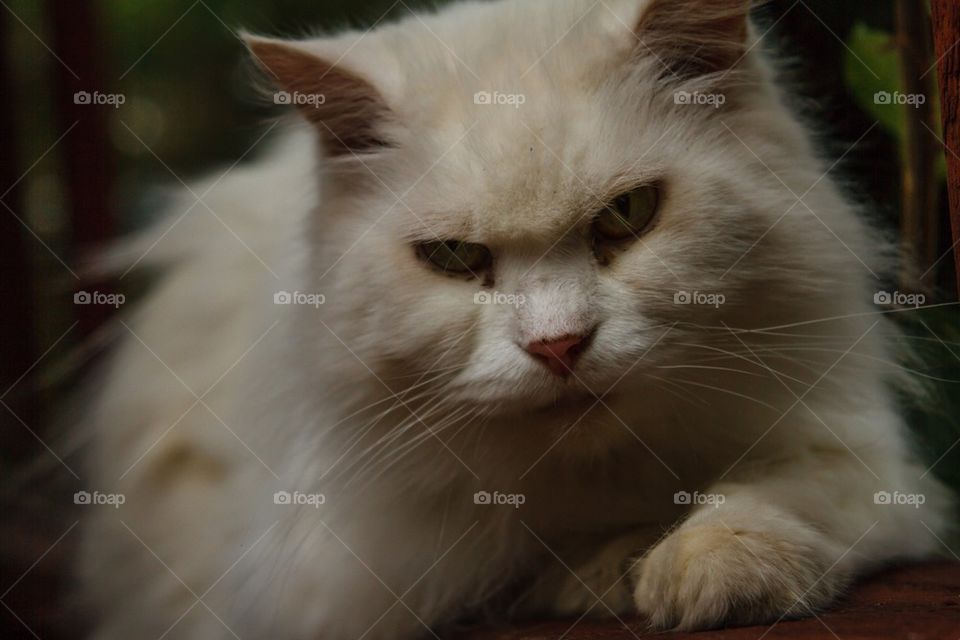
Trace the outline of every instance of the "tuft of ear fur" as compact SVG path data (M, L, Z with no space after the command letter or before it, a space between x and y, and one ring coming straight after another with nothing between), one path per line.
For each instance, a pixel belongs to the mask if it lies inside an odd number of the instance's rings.
M244 33L243 37L255 61L281 93L279 103L297 107L302 116L317 127L323 138L327 152L334 157L375 152L391 145L381 133L382 125L391 115L391 111L380 92L367 80L337 61L332 62L311 51L311 42L294 42L253 36Z
M654 52L665 65L664 77L683 81L706 75L725 72L735 67L748 51L750 0L653 0L640 16L635 32L645 50Z

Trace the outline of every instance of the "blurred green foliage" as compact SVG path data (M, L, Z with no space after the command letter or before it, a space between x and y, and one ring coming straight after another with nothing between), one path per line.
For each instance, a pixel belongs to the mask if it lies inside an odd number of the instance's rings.
M950 308L926 309L903 314L902 324L911 338L910 343L920 363L919 369L926 378L929 395L922 400L909 402L910 422L917 436L921 457L928 465L933 465L932 473L960 491L960 388L960 328L956 308Z
M131 97L128 124L136 131L147 130L150 144L172 167L189 173L206 168L214 161L225 161L241 156L258 133L266 112L251 87L251 66L236 32L240 30L293 37L307 36L347 27L366 28L426 4L421 0L406 0L402 3L385 0L326 0L318 3L299 0L252 1L206 0L200 3L153 0L111 0L104 4L103 15L109 40L109 59L119 90ZM128 154L143 155L138 143L119 135L120 150Z
M885 105L877 104L875 97L878 92L894 92L901 86L902 65L900 52L896 47L894 34L873 28L858 22L850 34L848 43L850 47L844 61L846 83L856 99L859 106L875 118L891 133L896 136L898 141L903 139L903 122L906 105Z
M907 113L911 105L892 102L886 105L877 99L878 94L893 94L901 88L903 71L902 52L896 47L896 38L894 34L857 23L849 37L849 48L845 57L845 74L846 84L860 108L879 122L889 134L893 136L899 146L904 146ZM924 96L934 103L934 110L937 115L935 130L939 135L941 128L939 114L939 95ZM947 169L945 155L939 157L937 181L945 181Z

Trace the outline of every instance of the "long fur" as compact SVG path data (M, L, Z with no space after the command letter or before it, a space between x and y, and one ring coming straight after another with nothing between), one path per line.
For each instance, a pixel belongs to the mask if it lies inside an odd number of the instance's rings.
M676 45L694 43L701 0L672 3L687 10L674 40L636 30L653 0L501 0L460 4L379 28L294 44L374 85L394 115L382 131L394 144L372 153L325 158L323 129L298 120L286 126L264 158L189 186L161 224L112 260L163 269L150 296L123 320L123 339L83 422L95 441L87 464L96 491L125 495L122 508L92 507L84 519L83 591L100 614L97 639L143 638L412 639L483 610L515 616L644 613L657 628L696 628L806 614L828 605L855 576L894 560L931 555L948 523L948 494L913 460L891 389L904 383L896 328L873 299L894 253L843 195L774 84L774 71L750 40L732 70L703 68L731 57L697 54L698 73L663 73ZM626 189L651 181L663 183L664 199L655 229L601 266L588 239L593 214ZM488 245L496 256L489 282L444 277L423 266L411 242L454 238ZM590 326L597 332L568 380L550 374L517 344ZM677 103L677 91L725 95L721 108ZM675 304L681 291L724 295L720 306ZM521 106L476 104L479 91L523 95ZM278 291L322 295L322 305L273 304ZM923 506L877 504L875 493L924 496ZM522 295L521 305L474 304L481 292ZM277 491L315 497L308 505L276 504ZM714 497L712 503L685 504L682 493ZM483 504L480 492L509 497L506 504ZM704 46L728 46L713 28Z

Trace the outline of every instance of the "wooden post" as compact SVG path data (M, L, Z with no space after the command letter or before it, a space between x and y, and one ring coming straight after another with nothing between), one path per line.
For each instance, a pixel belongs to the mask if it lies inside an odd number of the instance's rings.
M104 70L101 54L106 48L98 12L103 7L91 0L74 0L70 2L47 0L47 16L52 24L54 51L65 63L52 65L58 120L57 125L61 131L77 124L63 142L64 175L70 206L72 251L74 263L78 254L103 246L113 233L114 219L111 211L114 159L109 133L110 107L77 104L73 96L79 91L108 93L111 89ZM86 335L101 325L112 313L107 305L72 305L82 334ZM109 283L82 282L79 287L109 290Z
M897 42L901 51L903 92L909 95L923 95L927 99L915 108L906 109L902 176L901 238L905 252L913 258L912 263L917 265L927 273L923 283L914 283L906 278L900 285L906 290L918 285L931 286L936 280L937 271L934 267L940 256L941 225L938 207L939 185L935 178L938 154L942 151L938 142L929 132L938 128L933 96L936 77L932 69L933 65L930 18L915 0L896 0Z
M932 0L932 13L934 26L936 55L938 61L942 106L943 127L948 169L948 186L954 242L954 254L957 266L958 286L960 288L960 43L960 3L955 0Z
M5 51L10 57L0 55L0 90L4 97L0 102L0 136L4 150L0 157L0 266L3 271L0 281L0 298L3 302L3 310L0 314L0 338L3 344L3 356L0 360L0 396L16 417L0 406L0 430L4 443L3 458L21 459L36 446L36 442L18 420L22 420L32 428L37 428L39 409L32 379L20 379L35 364L37 356L34 307L34 279L30 257L36 241L20 222L26 217L22 205L22 183L17 182L23 169L18 164L20 157L19 136L20 128L14 124L15 85L11 77L13 51ZM5 33L11 20L9 12L0 9L0 32Z

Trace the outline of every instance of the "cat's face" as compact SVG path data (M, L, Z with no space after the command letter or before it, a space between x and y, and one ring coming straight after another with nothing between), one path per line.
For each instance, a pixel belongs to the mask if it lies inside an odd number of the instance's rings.
M725 320L737 326L744 307L764 307L744 298L762 287L771 305L791 298L776 279L759 270L730 268L792 202L775 176L743 158L754 145L768 153L785 153L770 122L747 123L765 111L779 113L750 59L701 56L694 72L671 56L691 52L663 50L657 2L630 0L602 3L568 0L471 4L456 8L457 13L410 20L365 37L344 58L355 56L388 112L362 148L341 150L333 162L345 168L332 174L334 200L319 226L325 242L318 271L335 264L318 286L328 292L336 328L376 372L442 373L449 397L504 411L545 408L563 398L593 398L612 387L642 394L649 365L669 359L670 348L695 325L720 327ZM706 41L726 35L733 53L742 42L743 2L717 2L724 25L707 24ZM775 230L764 251L789 252L789 242ZM728 84L722 80L731 61L739 63ZM320 134L342 137L323 120ZM387 57L390 61L374 67L364 57ZM804 259L783 253L784 266ZM702 89L701 98L680 99Z

